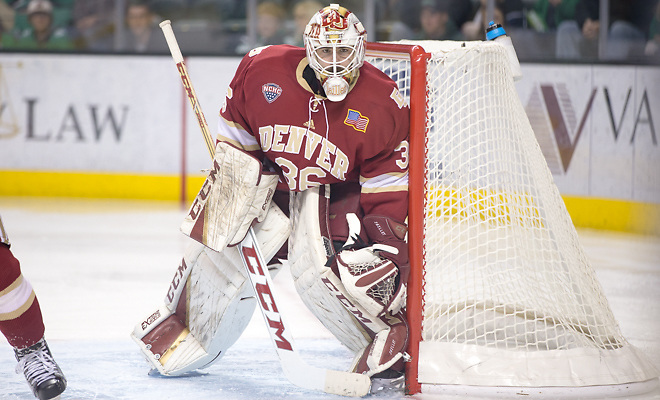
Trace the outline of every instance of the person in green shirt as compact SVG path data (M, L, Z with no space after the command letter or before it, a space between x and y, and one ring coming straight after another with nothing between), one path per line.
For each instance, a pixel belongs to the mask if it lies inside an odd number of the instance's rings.
M645 47L645 54L648 56L654 57L660 61L660 1L658 1L655 7L654 11L654 15L649 27L649 36L648 41Z
M53 25L53 4L48 0L32 0L28 3L27 12L29 27L15 32L13 35L3 35L2 42L2 48L7 49L36 50L66 50L73 49L73 43L66 29L61 27L57 27Z
M540 32L555 31L562 22L568 20L574 20L576 7L579 0L537 0L534 5L532 10L527 13L528 21L531 27Z
M421 30L415 39L422 40L463 40L462 34L450 16L449 12L450 8L450 4L449 0L423 0L421 4L420 22Z

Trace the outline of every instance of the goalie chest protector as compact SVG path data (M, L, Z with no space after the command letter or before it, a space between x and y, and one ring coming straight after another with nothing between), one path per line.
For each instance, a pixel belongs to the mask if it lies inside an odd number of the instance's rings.
M359 182L361 177L367 179L382 176L406 176L406 183L407 149L401 149L401 143L407 140L409 124L409 109L392 80L367 62L360 68L360 77L343 102L332 102L314 93L304 76L313 72L308 66L304 49L285 45L278 45L254 50L244 57L232 82L222 115L226 123L220 123L220 137L232 143L239 144L259 157L265 157L280 167L282 177L279 189L300 191L323 184L331 184L343 181ZM384 214L399 220L405 220L407 205L407 190L393 192L389 190L387 202L374 200L374 207L387 207L364 212ZM369 208L369 200L365 198L363 207Z

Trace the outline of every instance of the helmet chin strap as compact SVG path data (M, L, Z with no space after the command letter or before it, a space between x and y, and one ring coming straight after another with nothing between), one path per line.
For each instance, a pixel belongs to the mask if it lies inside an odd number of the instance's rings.
M326 96L330 101L337 102L344 100L349 90L349 84L345 79L341 77L334 76L326 79L323 83L323 88L325 92Z

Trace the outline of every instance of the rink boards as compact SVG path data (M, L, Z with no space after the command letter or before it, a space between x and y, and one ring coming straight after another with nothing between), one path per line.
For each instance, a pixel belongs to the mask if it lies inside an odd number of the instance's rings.
M196 121L184 96L176 69L169 56L138 57L134 56L28 54L3 53L0 70L0 196L61 196L176 200L192 198L201 185L208 158ZM575 223L581 226L660 234L660 148L658 142L660 124L660 69L647 66L522 64L524 77L516 86L544 155ZM186 60L191 78L211 131L215 130L218 113L239 58L191 57Z

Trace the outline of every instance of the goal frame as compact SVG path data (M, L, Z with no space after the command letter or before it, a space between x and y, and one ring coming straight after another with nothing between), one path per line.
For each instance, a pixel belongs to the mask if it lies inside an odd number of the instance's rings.
M411 63L410 80L411 91L410 95L409 162L409 204L408 219L409 231L408 235L409 257L411 271L408 283L407 298L407 314L409 325L409 342L407 351L411 358L410 362L406 362L406 393L411 394L420 393L421 385L417 380L410 377L417 377L418 372L419 344L422 339L422 323L423 259L424 244L423 237L425 194L424 196L425 157L426 117L426 95L425 91L427 67L427 63L432 55L418 45L392 44L368 42L366 48L367 56L373 56L385 53L391 55L397 54L402 57L407 57Z
M410 266L407 305L410 361L406 363L406 393L413 394L436 389L448 384L528 388L540 387L564 390L585 390L596 387L607 390L628 390L633 386L657 385L658 369L623 337L594 274L579 245L576 232L535 138L513 85L513 66L518 64L516 57L493 43L413 41L392 43L366 43L366 58L402 84L399 89L408 99L410 108L408 242ZM434 196L451 200L455 194L466 196L465 204L480 201L489 196L495 200L465 223L489 233L494 230L475 220L494 221L496 227L515 227L504 232L507 250L525 244L520 253L516 250L513 264L502 271L517 271L516 279L528 284L522 288L533 288L538 279L545 280L547 275L528 275L529 270L550 273L545 294L528 289L502 300L497 291L494 298L499 302L489 302L490 288L500 289L497 283L508 277L475 270L475 259L432 258L437 252L437 244L426 241L449 236L436 229L435 217L454 216L453 206L427 220L429 208L440 203L429 196L439 175L430 176L438 167L433 161L450 171L473 173L480 179L482 161L502 162L499 157L481 160L483 154L508 154L511 148L513 157L497 167L498 175L490 174L483 176L503 178L502 193L470 188L468 192L437 192ZM490 310L522 320L526 325L519 330L527 332L527 321L541 324L540 337L531 329L531 341L515 347L550 351L521 352L521 357L508 351L507 334L501 335L506 349L487 347L468 337L427 336L425 314L438 311L436 293L454 293L453 286L439 287L435 265L463 269L463 261L480 280L482 292L466 291L466 299L487 301L469 303L469 307L486 307L481 318ZM481 82L481 72L493 79L487 89L479 89L477 97L483 100L466 116L495 119L476 130L485 129L488 147L475 147L472 141L444 150L442 158L435 159L438 138L456 139L452 135L436 136L438 121L465 120L443 96L472 86L472 82ZM502 326L516 330L521 324L500 318L489 320L485 334L503 332ZM446 156L452 154L463 155L465 147L480 152L466 166ZM477 58L462 58L464 54L490 57L485 70L458 62L470 62ZM562 302L555 308L555 293L577 293L577 297L564 296L574 302ZM439 82L438 73L459 71L459 78ZM471 255L483 250L485 243L494 243L492 237L470 247ZM536 269L523 268L515 260L535 259ZM518 238L527 234L527 228L533 229L532 240L544 240L543 245ZM487 258L486 267L499 271L501 260ZM468 175L469 180L493 188L492 181L478 181ZM520 308L516 301L531 301L530 307ZM545 314L546 303L559 319ZM496 99L513 99L504 108ZM463 302L463 298L450 297L448 305L455 301ZM574 314L575 303L585 313ZM465 129L461 128L456 137L462 139ZM472 321L469 311L461 318ZM453 226L463 227L460 217ZM473 208L467 208L466 215L473 215ZM557 374L545 374L545 371L562 371ZM449 115L437 113L447 108ZM588 278L574 282L575 276ZM555 338L565 340L560 347ZM408 65L402 70L399 61ZM580 340L587 337L588 346ZM503 120L508 130L500 127ZM522 181L528 186L515 186ZM546 252L539 255L537 247ZM566 364L576 365L564 370ZM444 361L436 363L438 355ZM473 128L468 133L475 137Z

